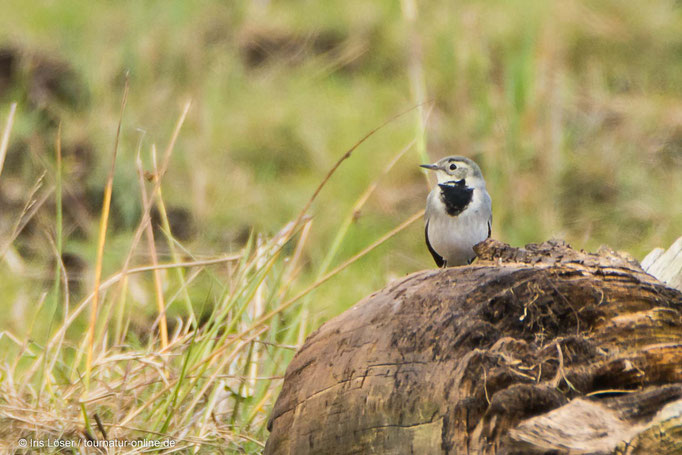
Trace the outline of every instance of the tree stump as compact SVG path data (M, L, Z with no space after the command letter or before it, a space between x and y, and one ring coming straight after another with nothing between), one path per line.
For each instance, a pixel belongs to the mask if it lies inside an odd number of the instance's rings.
M636 262L606 249L595 255L576 251L558 241L517 249L491 239L476 246L479 258L474 265L415 273L387 286L325 324L308 338L289 366L268 426L271 432L264 454L577 454L682 454L682 294L645 273Z

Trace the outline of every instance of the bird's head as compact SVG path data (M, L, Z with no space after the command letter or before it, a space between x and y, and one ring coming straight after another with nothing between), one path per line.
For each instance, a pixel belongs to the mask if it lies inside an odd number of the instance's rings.
M475 162L468 158L460 156L450 156L442 159L433 164L422 164L421 167L435 171L439 185L448 185L465 184L469 187L484 187L485 183L480 168Z

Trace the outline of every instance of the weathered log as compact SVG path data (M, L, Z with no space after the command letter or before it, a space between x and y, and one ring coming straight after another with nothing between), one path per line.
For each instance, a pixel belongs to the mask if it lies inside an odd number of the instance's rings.
M324 325L309 337L288 367L281 393L272 412L265 454L485 454L590 453L667 454L682 453L682 294L645 273L637 263L606 249L598 254L581 253L557 241L516 249L490 239L476 247L479 258L473 266L417 272L372 295Z

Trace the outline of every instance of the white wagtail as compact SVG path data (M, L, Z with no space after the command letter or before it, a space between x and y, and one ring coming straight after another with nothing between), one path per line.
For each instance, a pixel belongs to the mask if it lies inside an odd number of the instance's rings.
M476 257L472 247L490 237L492 217L491 199L486 189L486 185L479 166L473 161L463 156L449 156L433 164L420 165L427 169L436 171L437 184L428 195L425 214L425 230L426 244L438 267L454 266L468 264Z

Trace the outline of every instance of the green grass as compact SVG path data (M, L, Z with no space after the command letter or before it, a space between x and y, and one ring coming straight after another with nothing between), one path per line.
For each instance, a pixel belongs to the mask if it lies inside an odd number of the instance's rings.
M261 1L27 2L9 0L0 13L0 49L9 49L16 60L8 77L0 66L0 124L3 129L13 101L18 105L0 178L0 428L0 438L9 448L17 435L77 435L88 419L93 436L102 437L93 416L97 413L108 433L128 438L173 436L206 452L257 452L268 434L264 426L287 364L304 335L392 279L432 265L417 221L320 285L314 283L421 209L428 189L417 163L451 154L469 155L480 163L493 199L494 237L515 245L561 237L576 247L594 251L603 243L641 259L652 248L672 244L682 226L682 8L670 0L628 5L618 1L419 3L414 21L406 11L410 1L284 2ZM97 260L100 214L119 117L122 121L103 256ZM425 99L427 104L391 121L360 145L327 182L303 218L297 217L334 163L370 131ZM192 102L158 189L152 176L162 168L167 146L188 99ZM96 268L102 267L103 284L111 276L122 278L103 289L95 322L89 320ZM154 241L143 224L145 209L139 170L147 171L146 196L153 197ZM158 302L165 304L169 339L166 354L159 339ZM93 366L88 389L86 332L94 327ZM127 71L130 87L124 116L119 115ZM120 274L155 263L186 265ZM296 229L277 243L277 233L298 218ZM55 149L61 123L61 163ZM206 261L225 257L239 258L215 264ZM397 154L412 145L388 171Z

